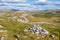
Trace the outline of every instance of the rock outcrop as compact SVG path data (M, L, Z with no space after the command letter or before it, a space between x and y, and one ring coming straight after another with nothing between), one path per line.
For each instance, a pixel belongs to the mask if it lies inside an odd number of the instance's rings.
M30 32L34 34L49 34L49 32L38 25L38 26L35 25L29 28L24 30L26 32Z

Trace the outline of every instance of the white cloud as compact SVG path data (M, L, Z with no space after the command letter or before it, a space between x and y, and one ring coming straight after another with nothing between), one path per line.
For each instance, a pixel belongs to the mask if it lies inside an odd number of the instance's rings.
M22 2L26 2L28 0L1 0L5 2L1 3L0 4L1 5L3 4L5 6L1 6L0 7L1 8L7 8L12 9L25 10L38 10L51 9L60 8L60 7L58 7L54 4L60 4L60 2L50 2L49 0L49 2L46 0L38 0L32 3L19 3ZM40 2L41 3L42 1L42 4L47 4L42 6L41 6ZM19 2L17 3L7 3L9 2ZM36 5L35 6L35 4L36 4Z
M46 0L37 0L40 2L46 2Z
M28 0L0 0L3 2L26 2Z
M49 4L60 4L60 2L46 2Z
M0 6L0 8L6 8L13 9L24 10L39 10L50 9L59 8L53 5L45 5L43 6L39 5L27 4L25 3L21 4L23 3L19 3L15 4L17 3L13 4L9 3L3 3L7 6Z
M13 1L20 2L26 2L26 0L15 0Z

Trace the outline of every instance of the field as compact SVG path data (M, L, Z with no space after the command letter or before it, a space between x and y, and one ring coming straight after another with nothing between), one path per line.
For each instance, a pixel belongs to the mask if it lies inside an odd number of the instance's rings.
M2 27L4 28L0 28L0 30L7 30L7 33L5 32L3 32L7 34L4 35L7 35L6 39L4 40L15 40L17 38L19 40L60 40L60 14L55 13L57 14L55 14L49 13L51 14L47 13L40 13L36 14L35 12L35 14L31 14L27 13L29 15L25 16L23 16L27 18L29 22L27 23L23 23L16 20L21 18L20 17L23 13L24 15L23 11L21 12L22 11L14 12L16 11L12 12L4 12L4 15L0 16L0 25L4 26ZM48 22L48 24L44 23L45 24L39 24L41 27L47 30L48 30L49 34L48 35L38 34L38 35L30 33L31 32L24 32L24 29L31 27L33 24L29 24L32 22ZM49 36L51 35L54 35L54 37ZM3 37L4 36L3 34L2 32ZM17 18L12 18L15 17ZM38 25L37 23L36 25ZM49 23L50 23L50 24L49 25ZM1 32L0 34L1 35Z

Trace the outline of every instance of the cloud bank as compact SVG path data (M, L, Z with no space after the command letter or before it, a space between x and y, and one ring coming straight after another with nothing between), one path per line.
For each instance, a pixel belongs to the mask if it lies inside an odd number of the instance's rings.
M46 0L37 0L40 2L46 2Z
M54 0L54 2L51 0L29 0L31 1L27 0L0 0L0 9L8 9L6 8L10 9L14 9L23 10L40 10L53 9L60 9L60 1L56 1Z
M28 0L0 0L3 2L26 2Z

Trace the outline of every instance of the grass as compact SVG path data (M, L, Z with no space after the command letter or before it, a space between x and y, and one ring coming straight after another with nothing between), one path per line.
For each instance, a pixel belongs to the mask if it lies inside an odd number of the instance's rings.
M6 19L8 18L4 19L4 21L2 20L0 20L0 25L4 26L3 30L4 28L4 30L8 30L8 34L11 35L9 37L19 33L21 31L22 31L27 27L29 27L29 24L25 24L15 21L11 20L13 19ZM8 40L14 39L13 38L12 36L11 39Z
M8 36L6 40L15 40L15 36L14 35L18 35L19 37L18 38L19 40L25 40L26 39L26 40L60 40L59 36L60 37L60 22L58 23L58 21L60 21L59 17L60 18L60 14L59 15L58 14L34 14L34 15L29 15L25 17L31 22L45 21L44 22L53 22L54 23L54 25L53 24L39 24L41 27L49 31L48 32L50 33L47 35L38 34L38 35L27 32L24 32L24 29L28 28L33 25L32 24L25 24L20 22L18 22L14 19L15 21L13 21L12 16L11 19L8 19L10 16L6 16L7 14L1 17L0 18L4 20L0 20L0 25L1 25L4 27L2 30L7 30L8 31L6 35ZM50 35L54 35L54 38L50 37ZM43 38L42 36L44 36ZM18 15L15 15L18 16ZM18 13L18 14L20 14ZM57 20L59 20L57 21ZM55 22L55 23L54 22ZM1 35L1 34L0 35Z
M37 22L41 21L46 22L55 22L53 23L57 22L56 23L60 22L60 14L51 14L45 13L42 13L38 14L28 15L27 18L30 22Z

